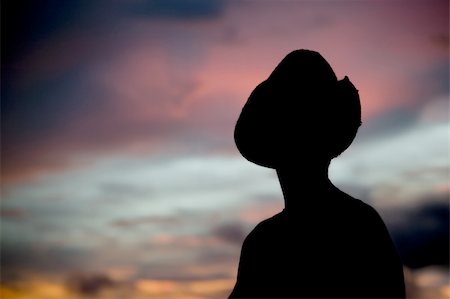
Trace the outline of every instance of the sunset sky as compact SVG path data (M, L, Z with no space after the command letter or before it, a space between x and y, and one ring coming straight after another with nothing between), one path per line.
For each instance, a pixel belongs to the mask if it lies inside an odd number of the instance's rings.
M274 171L251 164L239 155L233 141L233 129L241 108L256 85L265 79L286 54L295 49L310 49L320 52L331 65L340 79L347 75L360 92L363 124L352 146L331 164L330 178L340 189L373 206L384 219L404 261L409 295L413 298L449 298L450 292L448 260L449 226L449 2L444 0L316 1L135 0L25 1L2 1L1 115L1 298L65 298L225 298L234 284L242 240L256 224L284 209L281 191Z

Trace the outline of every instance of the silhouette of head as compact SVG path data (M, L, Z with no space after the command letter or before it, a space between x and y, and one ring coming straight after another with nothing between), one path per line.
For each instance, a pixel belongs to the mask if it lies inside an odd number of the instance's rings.
M343 152L352 142L361 123L361 110L358 92L347 77L338 81L330 65L319 53L308 50L295 50L285 57L266 80L259 84L253 91L243 108L236 125L234 135L237 147L243 156L250 161L262 166L273 168L277 168L307 161L329 161Z

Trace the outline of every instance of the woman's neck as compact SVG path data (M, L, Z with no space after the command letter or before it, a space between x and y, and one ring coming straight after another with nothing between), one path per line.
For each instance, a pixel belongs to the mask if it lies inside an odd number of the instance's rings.
M306 163L292 167L282 167L277 169L277 174L279 179L285 202L285 211L294 213L311 206L316 206L328 197L327 195L335 188L328 178L328 173L329 161L325 161L321 163Z

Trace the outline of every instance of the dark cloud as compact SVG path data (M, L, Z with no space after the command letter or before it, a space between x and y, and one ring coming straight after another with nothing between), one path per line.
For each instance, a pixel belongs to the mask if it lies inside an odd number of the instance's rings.
M141 217L130 219L122 219L112 222L113 226L124 228L132 228L136 226L143 225L148 225L171 226L176 226L181 224L181 219L175 216L149 216L145 217Z
M0 218L4 220L22 220L27 218L28 214L26 210L22 208L13 208L1 207L0 210Z
M430 100L429 97L431 96L448 95L449 89L449 61L449 57L444 60L438 61L430 66L427 70L422 73L420 73L414 78L414 82L427 82L428 89L430 89L428 93L423 95L421 102L425 102Z
M376 117L369 120L363 123L358 132L358 139L363 140L379 137L385 137L385 136L398 134L404 130L409 128L416 123L418 112L415 108L410 108L400 107L392 110L388 110L380 114Z
M448 51L449 49L450 42L449 38L449 34L448 32L440 34L432 35L430 39L433 44L442 49ZM447 18L448 20L448 15Z
M146 0L148 1L143 1L129 5L131 12L135 14L147 17L158 18L192 19L200 19L216 17L222 13L224 6L224 0Z
M141 196L145 195L149 195L151 191L148 187L144 186L138 186L135 184L130 184L118 182L108 182L100 185L99 188L104 195L108 199L113 198L117 198L121 199L125 197L129 198Z
M59 274L72 271L86 266L86 261L92 258L88 252L84 250L73 248L60 248L49 244L43 245L38 244L12 243L8 243L2 242L2 247L0 252L2 271L2 281L13 281L20 278L24 275L28 273L55 274Z
M228 243L230 243L234 245L242 245L242 243L247 233L243 226L241 224L237 223L226 223L228 224L223 224L216 227L212 230L212 234L222 240Z
M388 227L405 265L413 269L433 265L440 265L449 266L449 203L447 198L438 200L434 199L429 200L422 204L413 208L405 208L402 210L391 211L390 213L381 213L385 218Z
M104 26L105 20L98 23L98 19L104 18L103 8L108 6L109 1L90 1L86 0L74 1L43 0L41 1L12 0L2 1L1 20L2 49L1 54L1 65L2 87L1 92L2 100L1 104L2 116L11 103L4 101L13 96L15 101L19 101L15 93L21 82L33 75L33 68L32 64L37 62L29 59L36 53L53 53L53 59L58 61L57 65L64 64L57 60L61 57L74 61L74 57L85 56L93 56L92 53L97 53L96 48L83 51L71 49L60 49L56 52L49 46L49 42L58 38L64 38L66 43L78 32L89 32L84 36L95 35L97 39L102 40L105 30L110 30L108 26ZM41 54L38 64L43 60ZM37 77L44 77L40 72ZM89 55L83 55L84 53L89 51ZM37 85L41 85L38 79ZM34 103L38 105L38 101Z
M78 71L69 71L60 76L52 79L43 81L39 80L27 88L22 89L6 94L2 101L2 124L4 125L2 132L8 141L24 140L34 139L34 142L38 142L47 135L59 131L64 124L69 125L67 122L71 117L87 105L95 104L91 99L97 95L93 93L94 89L87 81L82 79L83 75ZM74 88L81 93L75 97L70 95ZM10 145L9 141L6 145Z
M235 250L231 251L218 248L219 249L213 250L207 250L199 251L196 260L196 264L212 265L216 265L231 264L235 263L239 258L239 250ZM226 274L223 278L227 278Z
M203 281L221 279L229 279L231 274L227 273L228 268L226 268L222 271L210 271L209 273L201 274L193 273L189 267L177 266L171 266L167 267L158 268L148 269L150 268L145 269L140 273L142 277L150 278L153 280L169 280L177 282L186 282ZM229 261L230 263L236 261L236 256L235 259Z
M2 114L2 133L1 137L2 145L2 175L7 175L17 169L27 169L36 163L46 164L50 161L56 162L58 156L44 157L53 148L70 147L71 140L76 143L73 132L81 123L90 119L92 113L101 111L108 112L103 109L104 97L99 95L98 90L89 85L88 81L83 79L81 74L77 71L70 71L56 78L43 81L39 80L27 88L5 92L1 102ZM69 135L71 135L66 142L62 141ZM73 90L77 90L76 95ZM38 160L33 162L33 158Z
M110 288L115 286L117 284L111 278L104 274L95 274L79 273L70 275L67 281L67 288L74 293L79 294L85 296L94 296L99 294L102 290Z
M10 0L8 1L2 1L2 9L1 14L2 18L2 71L4 70L3 63L14 62L18 56L22 56L31 48L36 45L42 40L69 28L67 27L79 26L80 22L85 18L87 13L93 6L94 1L83 0L75 1L71 0L67 1L49 0L36 1L16 0Z
M2 176L7 176L12 169L27 169L36 164L51 164L50 169L60 165L57 155L53 157L40 156L58 145L57 137L66 135L68 129L77 125L72 121L78 118L83 121L82 115L96 110L103 102L94 99L106 99L105 94L99 95L99 88L91 85L86 77L86 70L92 60L99 59L99 52L104 57L107 37L103 33L114 30L103 23L111 23L111 18L107 19L104 12L110 1L60 1L54 0L32 1L2 1L2 30L1 74L2 80L1 99L1 108ZM91 108L85 109L87 104Z

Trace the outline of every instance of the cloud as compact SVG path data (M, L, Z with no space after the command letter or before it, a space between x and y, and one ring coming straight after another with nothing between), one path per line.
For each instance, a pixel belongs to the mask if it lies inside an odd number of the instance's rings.
M248 232L247 231L241 224L237 223L226 223L228 224L223 224L216 227L212 230L212 234L217 237L226 242L229 243L236 245L242 245L242 243L245 237Z
M358 139L370 139L376 137L385 137L388 135L400 134L416 123L418 111L412 108L398 107L381 113L375 118L370 119L363 124L360 128L358 132Z
M63 4L50 1L35 11L30 23L51 15L44 23L39 43L27 47L27 56L15 57L10 70L15 76L7 75L2 101L3 180L18 180L75 166L78 157L109 155L114 152L139 150L149 154L171 151L197 152L222 151L233 152L232 129L242 104L254 86L268 75L278 60L290 50L300 47L314 48L324 53L338 73L349 72L355 79L365 103L363 111L367 120L395 108L386 124L401 127L408 125L417 108L412 103L435 95L437 89L442 92L442 84L433 85L429 82L445 82L448 75L441 66L447 66L448 57L422 41L422 37L441 32L444 27L438 9L422 4L419 15L411 10L404 12L401 4L393 4L393 8L372 4L366 7L355 4L328 6L302 3L265 3L261 5L233 2L226 4L222 1L154 1L126 2ZM365 42L368 33L383 45L389 44L388 50L380 51ZM418 25L423 25L415 35L403 34ZM379 61L396 61L398 67L385 69L391 64ZM54 9L62 10L63 19L51 13ZM387 14L387 23L380 26L378 19ZM208 17L216 18L215 22L195 22ZM329 36L336 36L349 42L336 42ZM345 9L347 19L335 12ZM175 20L181 20L193 26L182 26ZM323 27L324 20L334 20ZM390 26L390 21L402 26ZM16 23L25 22L21 16ZM17 7L17 14L25 12ZM349 19L361 25L356 27ZM18 42L10 41L12 47ZM409 45L408 52L403 44Z
M349 186L357 185L355 189L365 190L366 197L361 199L380 207L393 206L419 201L430 194L435 194L439 186L446 184L448 180L448 174L442 170L449 166L447 155L448 148L447 141L448 123L440 121L435 123L418 123L394 134L387 133L384 137L379 136L353 145L339 157L332 161L330 169L330 176L337 185ZM411 175L419 171L420 175Z
M148 216L146 217L139 217L131 219L123 219L112 222L112 225L122 228L132 228L136 226L145 225L156 225L164 227L172 227L180 225L182 221L179 217L173 216Z
M73 292L87 297L94 296L98 295L102 290L114 287L116 284L111 278L104 274L93 274L81 273L77 273L72 275L68 278L67 283L68 289Z
M447 195L440 198L427 198L412 207L404 207L393 210L380 210L381 214L385 220L402 259L405 265L413 269L436 265L449 266L449 228L450 224L449 219L449 210L450 208Z
M5 52L5 61L7 64L16 58L16 56L20 56L41 41L70 27L79 25L88 11L94 7L91 1L85 1L63 2L50 0L46 0L39 3L23 1L6 1L3 5L3 9L7 12L4 16L4 21L9 24L4 30L2 35L3 45L2 47Z
M176 282L169 280L163 280L143 279L136 281L135 286L138 291L146 297L151 296L151 297L176 298L213 298L211 299L225 298L230 292L230 290L234 282L230 279L216 279L212 278L207 280L195 281Z
M83 268L87 269L88 261L91 256L87 250L63 247L53 244L46 244L32 243L25 244L11 243L2 241L2 249L0 253L1 257L2 271L2 280L14 282L24 280L29 273L39 273L47 275L58 275L72 271L76 269Z
M22 208L2 208L4 207L0 208L0 215L1 219L6 220L22 220L27 218L28 216L28 214L26 210Z
M412 270L405 268L405 280L407 288L407 298L428 298L445 299L449 297L450 293L449 273L448 268L436 266L430 266L424 268Z

